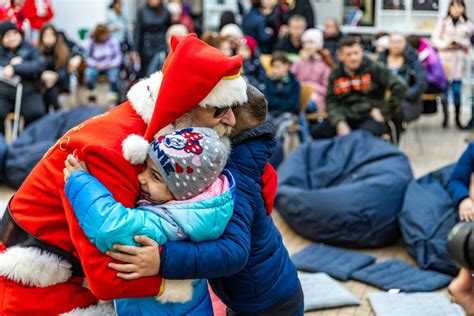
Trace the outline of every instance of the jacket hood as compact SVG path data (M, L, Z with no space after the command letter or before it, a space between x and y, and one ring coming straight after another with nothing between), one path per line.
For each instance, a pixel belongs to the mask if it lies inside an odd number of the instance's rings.
M262 124L243 132L232 139L232 152L227 165L230 169L235 170L247 176L260 179L264 171L265 165L275 149L276 143L274 139L275 131L274 125L270 122L266 122Z

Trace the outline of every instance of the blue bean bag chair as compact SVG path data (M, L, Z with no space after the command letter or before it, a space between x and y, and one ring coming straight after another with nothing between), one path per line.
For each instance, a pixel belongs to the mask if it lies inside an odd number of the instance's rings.
M102 113L107 109L90 106L81 106L69 111L57 111L46 115L29 125L13 144L6 145L2 136L0 142L0 171L4 183L15 188L19 188L27 176L51 146L64 134L70 129L91 117Z
M421 268L435 270L452 275L456 275L458 270L449 257L446 247L446 242L448 234L451 229L459 220L459 216L456 208L447 189L447 183L455 165L451 165L437 170L411 182L408 186L402 208L399 217L400 228L409 253L415 260Z
M408 159L398 148L364 131L356 131L346 136L305 143L293 152L278 169L279 183L275 204L277 210L293 230L311 240L338 246L359 248L364 247L381 247L394 243L399 239L398 214L402 204L406 188L413 177Z

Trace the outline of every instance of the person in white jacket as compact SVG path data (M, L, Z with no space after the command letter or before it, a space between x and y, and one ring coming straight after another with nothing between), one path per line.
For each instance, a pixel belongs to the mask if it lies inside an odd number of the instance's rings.
M469 20L466 14L466 6L464 0L451 0L449 7L447 16L439 21L436 26L431 38L433 45L438 51L442 62L449 82L448 92L450 88L453 94L453 99L455 107L455 113L456 127L463 129L460 120L461 94L461 81L464 74L466 61L471 44L471 36L473 32L473 25Z

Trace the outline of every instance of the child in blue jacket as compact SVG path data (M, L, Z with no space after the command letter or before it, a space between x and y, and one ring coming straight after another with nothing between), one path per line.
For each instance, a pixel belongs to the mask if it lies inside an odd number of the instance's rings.
M160 137L152 143L149 149L145 170L138 176L142 191L136 209L130 209L117 202L109 191L77 160L71 155L66 161L65 176L66 182L65 191L78 219L80 225L89 239L93 243L103 252L110 250L114 244L135 245L134 236L144 235L163 245L166 241L189 240L196 242L216 239L220 237L232 215L234 206L233 197L235 189L233 177L229 172L223 169L227 160L229 150L214 130L206 128L186 128ZM212 307L208 293L206 280L188 280L176 281L164 280L164 291L157 297L121 299L115 301L115 307L118 315L212 315Z

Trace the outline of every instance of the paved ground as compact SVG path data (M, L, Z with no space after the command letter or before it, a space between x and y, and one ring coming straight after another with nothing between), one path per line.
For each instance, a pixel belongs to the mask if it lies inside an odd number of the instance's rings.
M410 126L400 146L403 151L409 156L414 173L417 177L425 173L445 165L456 161L461 153L466 147L465 139L469 133L459 131L452 127L448 129L441 129L441 116L436 116L425 117L420 120L417 126ZM365 297L368 292L373 291L377 291L377 289L359 282L349 281L342 284L364 303L359 307L326 310L317 312L307 313L307 315L371 315L371 310L368 302ZM284 241L290 253L294 253L305 247L309 241L297 235L284 223L276 212L274 216L275 223L283 234ZM404 249L403 243L401 241L398 245L375 250L358 250L370 254L377 256L380 262L389 257L395 257L409 262L413 262ZM0 200L8 200L14 192L13 190L4 186L0 186ZM417 141L416 133L415 133L417 127L419 131L421 143Z
M400 147L409 157L414 174L418 177L428 172L456 161L467 145L465 140L470 134L466 132L461 132L454 128L444 129L441 128L441 115L423 117L417 124L417 126L411 125L405 135ZM373 315L368 301L365 296L369 292L379 290L371 286L355 281L350 281L346 282L341 282L349 291L362 301L362 305L358 307L352 307L336 309L331 309L315 312L306 313L306 315L317 316ZM303 249L310 242L292 231L282 220L280 216L276 213L274 217L275 222L282 233L285 244L291 254ZM380 249L372 250L357 250L360 252L367 253L376 256L378 262L394 257L411 263L415 263L409 256L405 250L402 240L397 245ZM418 129L421 142L418 142L416 135L416 129Z

